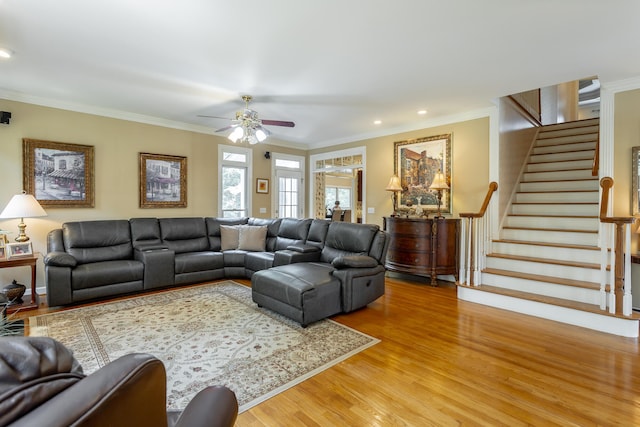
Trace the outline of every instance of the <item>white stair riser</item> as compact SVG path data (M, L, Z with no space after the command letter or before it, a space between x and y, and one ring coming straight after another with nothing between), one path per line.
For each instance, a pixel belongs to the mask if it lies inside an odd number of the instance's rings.
M501 235L503 239L511 240L532 241L554 243L567 243L581 245L597 246L598 242L598 233L592 232L582 233L558 231L535 230L517 229L512 229L508 228L502 230Z
M546 204L538 203L536 204L512 204L511 209L511 214L538 215L545 215L552 213L555 215L561 215L592 216L598 216L598 204Z
M566 144L582 142L590 142L597 141L598 137L598 134L589 133L585 134L544 138L538 138L535 143L535 147L539 147L551 145Z
M521 182L519 186L519 191L524 192L556 191L578 191L582 190L595 191L599 191L599 180L591 178L581 180L556 182L552 181L542 182L530 182L532 183Z
M573 160L586 160L593 161L595 150L584 150L582 151L577 151L553 153L537 154L532 155L529 160L530 164L535 164L539 163L552 162L566 161Z
M512 277L508 276L497 275L490 273L482 273L482 283L488 285L508 289L532 293L540 295L565 299L590 304L599 305L599 301L600 295L599 290L595 290L563 285L561 284L544 282Z
M489 255L486 260L486 268L498 269L531 274L537 274L541 275L581 281L598 282L601 276L600 270L580 267L569 266L563 265L547 264L522 260L517 260L493 257Z
M597 213L598 199L599 195L598 191L574 191L572 192L554 192L516 193L514 198L514 202L519 203L540 203L551 202L584 203L586 202L596 204L596 211Z
M590 159L586 160L565 161L557 162L535 163L529 163L526 167L527 172L554 171L561 171L581 169L588 169L592 167L593 161Z
M599 218L556 217L524 216L516 216L510 215L506 217L505 226L521 228L541 228L559 230L571 230L592 231L597 232L599 229Z
M549 130L572 129L579 129L584 127L593 126L597 126L599 123L599 118L592 118L578 121L566 122L552 124L543 126L543 129Z
M544 172L527 172L523 174L523 182L540 181L552 181L567 180L588 179L592 177L592 173L590 167L589 169L577 170L564 171Z
M552 153L559 153L579 151L586 150L591 150L595 151L597 145L595 139L594 141L580 142L576 143L553 145L537 146L532 149L532 154L537 155L547 154Z
M526 257L535 257L559 260L568 261L591 263L595 264L600 262L601 252L598 250L574 248L534 245L521 243L499 242L494 241L491 246L493 253Z

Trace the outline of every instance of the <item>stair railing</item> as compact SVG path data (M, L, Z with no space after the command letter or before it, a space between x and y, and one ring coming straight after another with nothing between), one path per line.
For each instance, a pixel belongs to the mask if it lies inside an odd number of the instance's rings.
M460 260L459 283L464 285L475 286L480 285L480 273L484 267L486 258L486 254L491 234L490 226L490 222L485 215L493 194L497 189L499 185L495 182L491 182L480 211L476 213L460 213L461 220L460 251Z
M631 226L637 219L633 217L612 217L606 216L610 206L609 194L614 182L611 177L604 177L599 181L602 190L599 219L600 221L601 272L600 293L601 297L600 304L601 309L606 310L608 304L610 314L616 314L631 315L632 311L631 278ZM609 290L608 299L606 290L607 276L606 268L608 257L610 260L609 283L613 284ZM613 257L608 256L608 251L613 248Z

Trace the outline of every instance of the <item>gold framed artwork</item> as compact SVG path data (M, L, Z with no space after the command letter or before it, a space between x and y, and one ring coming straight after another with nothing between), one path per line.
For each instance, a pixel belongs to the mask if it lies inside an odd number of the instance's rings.
M94 146L40 140L23 138L23 187L27 194L33 194L37 201L44 207L66 207L73 208L94 207Z
M264 179L258 178L256 181L256 192L259 193L269 193L269 181L268 179Z
M186 157L179 156L145 153L139 153L139 199L141 208L178 208L187 206L187 161Z
M449 189L442 192L441 213L451 213L451 150L452 134L444 134L434 136L395 142L394 147L394 173L399 177L403 191L399 194L398 211L408 213L411 209L415 209L419 206L421 211L428 212L438 212L438 207L437 193L429 188L438 172L442 170L445 180L449 185Z

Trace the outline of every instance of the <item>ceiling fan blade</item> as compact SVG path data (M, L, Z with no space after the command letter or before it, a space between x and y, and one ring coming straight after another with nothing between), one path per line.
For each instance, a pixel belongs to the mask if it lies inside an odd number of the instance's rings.
M288 127L294 127L296 123L289 121L269 120L262 119L261 121L263 125L279 126Z
M216 130L215 132L222 132L227 130L232 129L238 126L237 124L233 124Z
M215 118L220 119L231 120L228 117L224 117L208 115L197 115L197 117Z

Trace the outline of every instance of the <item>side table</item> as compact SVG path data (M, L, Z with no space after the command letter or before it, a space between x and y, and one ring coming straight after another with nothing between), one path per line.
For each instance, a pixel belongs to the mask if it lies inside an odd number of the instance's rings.
M27 256L5 260L0 260L0 268L23 267L27 266L31 267L31 291L30 302L25 301L21 304L15 304L7 307L7 313L11 313L20 310L25 310L36 309L39 303L36 291L36 264L38 256L36 254Z

